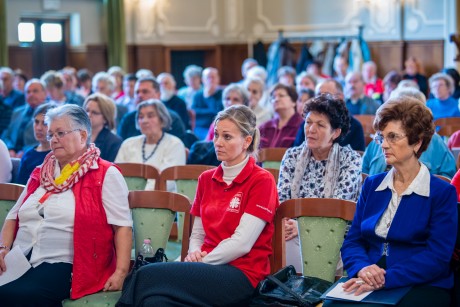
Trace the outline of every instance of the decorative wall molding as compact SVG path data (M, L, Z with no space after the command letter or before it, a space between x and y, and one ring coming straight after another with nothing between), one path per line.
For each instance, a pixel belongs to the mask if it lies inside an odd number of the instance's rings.
M189 16L193 16L201 18L207 18L206 23L202 26L188 26L172 25L170 21L167 16L166 10L167 6L165 5L159 5L157 11L159 21L162 25L162 30L164 36L164 33L172 32L193 33L207 32L211 33L215 36L219 35L219 28L216 22L218 18L217 0L208 0L209 4L211 8L211 16L201 16L198 14L200 10L196 10ZM193 1L189 0L186 3Z
M342 22L334 23L310 24L305 23L293 25L281 24L275 24L271 21L269 17L265 16L263 12L264 4L264 0L257 0L256 15L258 19L264 24L265 28L269 31L276 32L280 30L292 32L324 31L330 30L343 31L348 29L351 31L355 30L357 24L352 22L358 16L356 16L359 12L359 3L352 3L352 5L348 11L348 15L346 15ZM258 28L259 31L259 25Z

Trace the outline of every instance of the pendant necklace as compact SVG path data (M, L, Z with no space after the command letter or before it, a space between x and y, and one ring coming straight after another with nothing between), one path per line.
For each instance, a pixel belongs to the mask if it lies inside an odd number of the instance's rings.
M164 132L163 132L160 138L152 152L146 158L145 153L146 137L144 138L142 146L142 153L143 163L144 163L148 160L154 155L162 140L164 136Z

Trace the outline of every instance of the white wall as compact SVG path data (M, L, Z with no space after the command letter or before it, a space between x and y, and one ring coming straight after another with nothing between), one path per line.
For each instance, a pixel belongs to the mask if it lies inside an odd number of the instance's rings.
M365 24L364 37L367 41L443 39L446 41L446 64L450 64L456 52L455 48L448 40L449 34L456 32L456 0L229 0L124 0L126 13L127 44L159 44L172 45L234 43L250 43L257 40L271 41L277 38L278 30L283 29L285 36L311 35L316 36L357 34L357 25ZM74 13L80 15L80 45L105 43L105 24L102 11L102 0L60 0L60 11L43 11L42 6L43 0L7 0L8 44L17 45L17 24L22 16L68 16Z

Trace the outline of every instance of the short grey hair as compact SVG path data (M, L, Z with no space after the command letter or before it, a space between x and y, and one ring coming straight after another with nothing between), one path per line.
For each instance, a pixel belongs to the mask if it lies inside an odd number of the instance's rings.
M39 79L35 78L31 78L33 79L28 80L25 85L26 86L24 88L26 93L28 88L31 84L36 84L34 83L41 85L42 90L45 91L46 91L46 86L44 82Z
M247 88L245 88L239 84L235 83L231 83L223 90L222 97L223 102L227 96L230 92L237 92L241 98L242 103L246 106L250 105L249 104L249 95L246 89Z
M295 78L295 82L297 86L298 85L301 83L302 79L307 78L311 80L315 86L315 88L318 84L318 81L316 77L312 74L305 71L303 71Z
M454 81L452 77L449 75L445 73L436 73L429 78L429 84L431 88L432 86L432 84L436 81L440 80L444 80L449 91L450 95L452 95L455 89L454 85Z
M89 147L91 140L91 123L89 117L86 112L83 108L77 105L71 104L64 104L64 105L48 110L45 116L45 123L47 124L48 128L52 122L57 119L60 119L64 117L68 118L72 129L80 129L87 132L87 138L86 143Z
M199 66L195 65L188 65L185 69L183 73L183 77L185 80L188 76L189 78L196 77L201 77L203 68Z
M0 73L6 73L13 77L14 75L14 71L9 67L0 67Z
M146 107L150 106L154 108L158 115L162 124L163 129L168 130L172 129L171 128L172 123L172 119L166 107L163 102L157 99L150 99L142 102L137 106L136 115L136 120L135 124L137 129L140 130L139 124L138 121L140 110Z
M114 77L109 74L110 73L104 72L99 72L93 77L92 84L92 88L95 93L95 89L99 81L101 81L106 82L112 92L113 91L115 90L115 84Z
M414 98L418 100L424 104L426 104L426 98L424 94L419 90L415 88L409 87L403 87L401 88L397 88L391 92L390 97L388 98L392 99L393 98L410 97Z

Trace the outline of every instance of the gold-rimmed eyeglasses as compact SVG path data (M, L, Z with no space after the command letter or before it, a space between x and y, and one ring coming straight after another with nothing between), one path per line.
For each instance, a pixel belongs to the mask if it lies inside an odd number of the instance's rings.
M385 137L382 133L377 132L373 137L374 140L377 144L382 145L385 139L389 144L394 144L400 140L406 137L406 135L403 135L392 132L388 133Z

